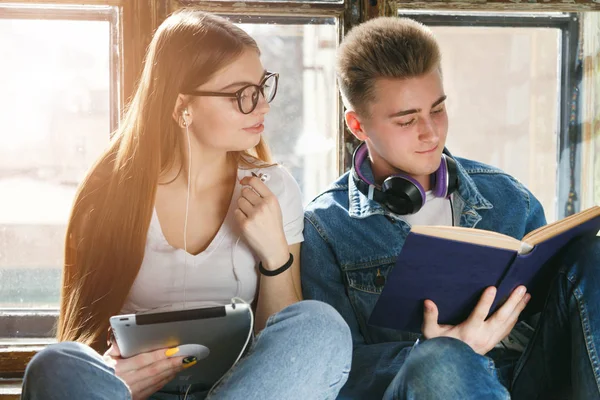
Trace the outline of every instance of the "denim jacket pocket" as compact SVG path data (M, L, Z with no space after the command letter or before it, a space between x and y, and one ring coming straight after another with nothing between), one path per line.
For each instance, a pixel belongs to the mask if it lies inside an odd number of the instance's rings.
M367 343L378 343L392 341L409 341L416 340L420 335L407 332L402 332L389 329L376 327L368 324L368 320L375 305L385 285L389 273L394 266L394 263L389 263L389 259L385 259L379 263L375 263L367 267L357 268L347 268L345 272L348 289L348 295L355 312L361 331Z
M366 293L379 295L382 291L386 281L389 272L393 266L393 264L383 264L355 269L347 269L346 274L348 285L351 291L354 290L360 293Z

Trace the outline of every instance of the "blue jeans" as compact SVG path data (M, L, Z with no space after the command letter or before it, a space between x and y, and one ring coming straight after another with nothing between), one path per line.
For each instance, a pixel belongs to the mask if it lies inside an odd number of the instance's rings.
M264 330L259 334L248 353L229 373L212 393L209 399L298 399L307 400L334 399L346 381L350 370L352 346L349 328L335 309L324 303L308 300L293 304L270 317ZM114 370L106 365L98 353L81 343L63 342L48 347L36 355L28 365L24 378L22 400L56 400L71 399L112 400L131 399L131 395L125 383L114 375ZM160 392L151 397L155 399L178 399L184 397ZM207 393L188 394L188 399L204 399Z
M514 367L507 370L505 360L500 361L505 367L501 370L494 364L503 354L497 351L489 357L476 354L467 344L455 339L442 337L424 341L414 346L402 349L404 361L397 374L385 392L384 399L417 399L421 400L438 399L531 399L600 399L600 361L598 357L600 346L600 237L579 239L571 244L563 254L552 261L558 272L554 280L538 325L532 339L519 359L515 360Z

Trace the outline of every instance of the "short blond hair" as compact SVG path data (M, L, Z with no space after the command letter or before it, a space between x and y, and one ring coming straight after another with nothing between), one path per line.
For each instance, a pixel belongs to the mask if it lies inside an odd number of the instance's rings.
M393 17L379 17L359 25L351 30L343 41L338 51L336 70L339 85L346 108L353 110L359 114L368 116L370 111L368 106L370 102L374 100L374 87L376 78L383 78L404 79L421 76L430 72L435 68L441 68L441 51L431 30L422 24L410 19Z

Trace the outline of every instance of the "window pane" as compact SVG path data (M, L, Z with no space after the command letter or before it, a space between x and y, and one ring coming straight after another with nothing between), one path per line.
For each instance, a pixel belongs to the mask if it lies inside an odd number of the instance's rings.
M262 54L262 62L267 70L280 73L279 88L265 122L265 138L271 149L275 161L285 166L298 182L303 193L305 204L328 186L338 174L337 161L338 111L334 67L337 31L335 19L319 20L317 25L313 19L310 25L242 24L239 25L257 40Z
M0 76L11 78L3 80L0 101L0 195L0 308L54 308L58 306L65 229L76 188L85 173L108 143L110 118L109 86L110 82L110 22L100 21L17 20L0 19L0 52L3 56L0 65Z
M518 179L533 192L543 205L549 222L556 220L555 200L557 189L557 151L559 108L559 94L560 30L548 28L444 27L431 27L441 45L445 89L448 96L449 129L447 145L451 152L459 156L477 160L499 167Z

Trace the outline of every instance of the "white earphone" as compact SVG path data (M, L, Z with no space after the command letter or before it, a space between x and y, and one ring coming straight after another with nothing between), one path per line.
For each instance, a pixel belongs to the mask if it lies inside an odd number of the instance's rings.
M182 114L183 123L185 127L186 131L186 136L188 148L188 176L187 187L186 204L184 226L183 232L184 252L184 276L183 299L183 307L185 310L186 304L187 260L188 251L187 246L187 231L189 211L190 192L191 186L190 187L191 175L192 161L191 144L189 130L189 124L186 118L189 114L188 110L185 108Z
M183 125L186 127L190 124L189 123L186 117L190 116L189 115L189 113L187 109L184 109L183 113L182 114Z

